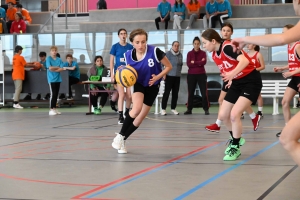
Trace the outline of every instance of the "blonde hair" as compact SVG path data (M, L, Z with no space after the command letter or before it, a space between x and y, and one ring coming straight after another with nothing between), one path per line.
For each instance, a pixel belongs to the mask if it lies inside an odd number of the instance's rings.
M50 49L50 51L54 49L56 52L58 50L57 46L51 46Z

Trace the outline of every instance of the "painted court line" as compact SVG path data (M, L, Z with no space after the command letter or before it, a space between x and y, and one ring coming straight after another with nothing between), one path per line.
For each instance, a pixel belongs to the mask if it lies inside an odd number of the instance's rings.
M200 154L205 152L222 144L224 143L214 142L190 152L174 158L172 159L159 164L145 169L119 179L103 185L94 189L78 195L70 199L89 199L94 197L105 192L113 189L120 186L137 179L155 172L164 168L168 167L177 163L184 160ZM88 197L84 198L84 196L86 196L89 195Z
M256 153L246 159L245 159L229 168L212 177L198 185L190 190L175 198L174 200L179 200L183 199L187 197L193 193L207 185L212 182L226 174L239 167L245 163L256 157L266 151L279 143L279 141L277 141L262 149Z

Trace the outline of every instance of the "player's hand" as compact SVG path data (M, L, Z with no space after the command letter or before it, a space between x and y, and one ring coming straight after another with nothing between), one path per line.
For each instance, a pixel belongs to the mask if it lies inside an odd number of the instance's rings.
M99 90L97 88L93 88L91 92L92 95L95 96L97 95L97 92L95 91ZM94 92L93 93L93 91L94 91Z
M224 78L221 79L225 82L230 81L232 81L232 79L233 79L235 75L231 72L225 72L222 74L220 75Z
M283 72L282 75L284 78L287 78L292 76L294 74L291 72Z
M238 52L242 50L246 44L246 43L243 42L243 38L235 38L231 40L231 45L233 46L233 50L234 52Z
M226 84L225 88L230 88L230 87L232 83L232 81L228 81L227 86Z
M149 81L149 86L152 86L158 79L158 77L154 74L152 74L152 77Z
M284 70L280 67L274 67L273 70L275 72L280 72Z
M166 80L166 75L164 75L163 78L163 80Z
M192 59L191 63L194 64L194 61Z

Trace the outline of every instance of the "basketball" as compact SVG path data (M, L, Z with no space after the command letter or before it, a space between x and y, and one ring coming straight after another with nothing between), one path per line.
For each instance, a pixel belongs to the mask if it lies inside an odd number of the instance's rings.
M136 70L132 67L128 65L126 66L121 66L116 72L115 78L117 83L118 84L122 85L124 87L129 87L133 86L136 82L138 76Z
M34 68L35 70L39 70L42 66L40 62L34 62L35 67Z

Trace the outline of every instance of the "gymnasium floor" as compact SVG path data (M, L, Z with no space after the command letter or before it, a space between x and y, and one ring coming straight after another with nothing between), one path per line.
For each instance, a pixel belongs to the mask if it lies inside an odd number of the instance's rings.
M95 200L157 200L176 199L211 200L231 200L235 199L250 200L256 199L287 200L300 199L299 187L300 183L300 171L279 143L275 135L284 124L283 115L272 116L270 107L266 108L265 116L261 121L259 130L254 132L248 115L243 121L244 127L243 135L247 143L241 148L242 154L237 161L227 162L222 161L226 143L229 135L223 126L220 133L212 133L205 130L204 126L215 121L217 114L217 106L210 109L211 115L205 116L201 109L194 109L193 115L183 116L184 107L180 107L181 114L177 116L173 115L161 116L150 113L142 125L127 142L128 154L119 155L111 146L112 140L121 127L116 123L118 115L106 108L101 116L85 115L87 106L76 106L72 108L61 108L62 116L48 116L48 108L15 110L11 108L0 109L0 121L1 125L0 140L0 199L11 200L35 200L39 199L48 200L86 199ZM298 111L294 108L293 113Z

